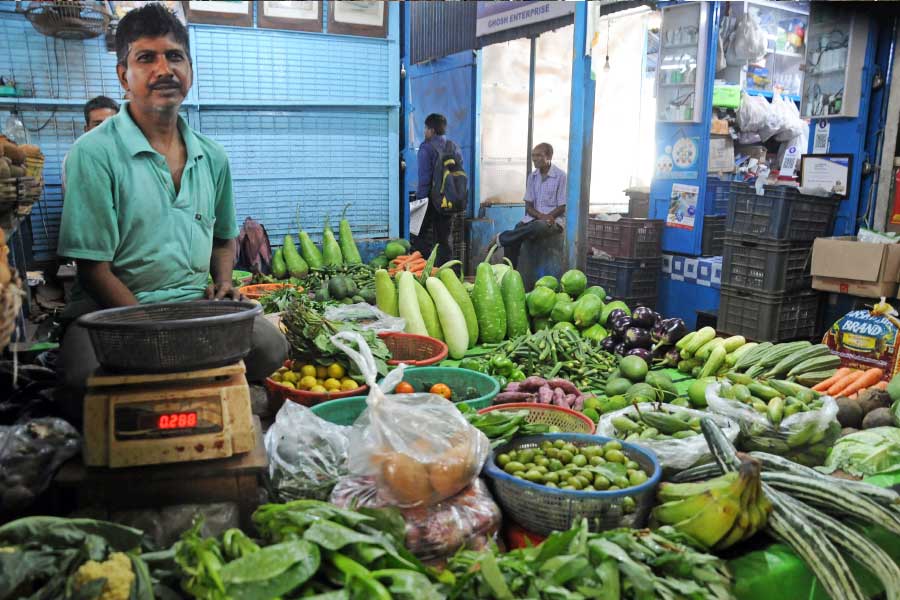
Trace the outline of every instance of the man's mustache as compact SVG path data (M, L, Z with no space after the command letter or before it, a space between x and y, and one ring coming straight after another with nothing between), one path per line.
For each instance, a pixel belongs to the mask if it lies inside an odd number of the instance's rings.
M171 79L157 82L149 85L149 89L153 90L168 89L180 89L181 85L177 80Z

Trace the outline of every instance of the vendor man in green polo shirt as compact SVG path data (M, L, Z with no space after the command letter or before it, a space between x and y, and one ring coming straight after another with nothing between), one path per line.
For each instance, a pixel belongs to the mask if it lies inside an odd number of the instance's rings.
M130 98L116 115L80 138L71 149L66 165L67 192L59 238L58 254L76 259L79 280L63 316L69 321L95 309L206 298L225 300L240 297L232 282L237 227L229 162L221 145L191 129L177 113L193 82L188 33L183 24L159 2L129 12L118 24L116 42L118 79ZM261 317L254 324L251 354L246 359L249 380L260 380L279 367L287 354L288 344L278 328ZM85 329L71 323L63 340L60 361L66 385L79 389L98 364ZM214 282L207 287L208 273Z

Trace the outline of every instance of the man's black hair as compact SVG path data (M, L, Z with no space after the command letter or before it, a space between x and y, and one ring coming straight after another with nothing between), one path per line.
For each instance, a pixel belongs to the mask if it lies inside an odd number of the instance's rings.
M102 95L93 98L86 103L83 110L86 125L90 125L90 113L95 110L100 109L109 109L118 112L119 106L116 101L108 97Z
M553 154L553 147L548 143L540 143L533 147L533 151L543 152L548 158L552 158Z
M126 65L128 53L132 43L143 37L162 37L171 34L176 41L183 46L190 61L189 37L188 32L177 16L160 3L153 2L128 12L118 23L116 34L116 48L117 60L119 64Z
M436 135L443 135L446 133L447 123L446 117L441 114L433 113L426 118L425 123L426 126L434 131Z

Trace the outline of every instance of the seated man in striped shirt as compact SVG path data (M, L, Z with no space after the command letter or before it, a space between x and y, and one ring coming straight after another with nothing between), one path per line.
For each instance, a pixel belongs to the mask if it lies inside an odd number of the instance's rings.
M531 239L538 239L561 232L565 225L566 195L566 173L552 164L553 148L549 143L542 143L535 146L532 151L532 161L535 169L527 176L524 201L526 205L526 214L514 229L499 234L499 242L504 248L504 254L516 267L522 242Z

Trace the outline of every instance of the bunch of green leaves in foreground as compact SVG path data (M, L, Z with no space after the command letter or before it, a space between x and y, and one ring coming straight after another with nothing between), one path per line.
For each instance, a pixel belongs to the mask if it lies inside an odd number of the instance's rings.
M395 511L352 511L314 500L301 500L288 503L263 505L254 514L253 519L262 537L262 546L246 538L240 531L230 530L218 538L202 538L196 526L184 534L174 550L182 575L182 588L193 597L203 600L241 599L246 600L311 597L330 600L362 598L376 600L437 600L444 597L438 590L436 579L402 544L404 525L402 517Z
M491 598L501 600L520 598L567 600L652 600L728 600L733 598L730 577L723 561L714 556L693 550L686 538L667 527L654 531L646 530L619 529L600 533L590 533L584 520L568 531L552 533L541 545L501 554L495 548L484 551L461 551L449 562L448 569L456 578L447 596L452 599Z

